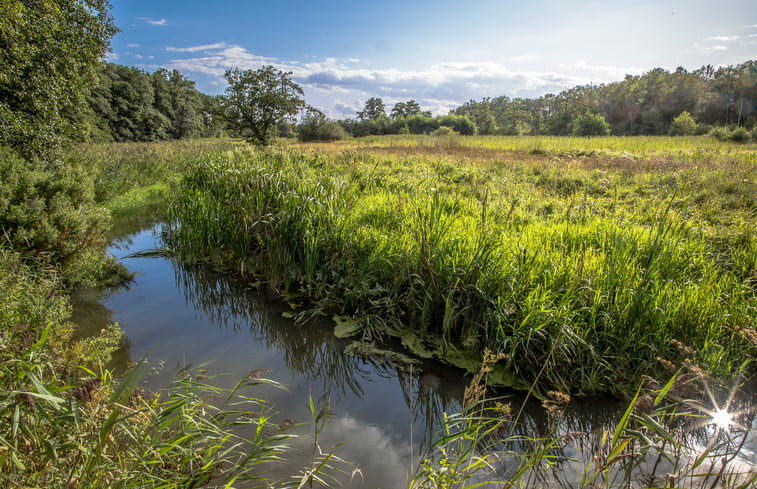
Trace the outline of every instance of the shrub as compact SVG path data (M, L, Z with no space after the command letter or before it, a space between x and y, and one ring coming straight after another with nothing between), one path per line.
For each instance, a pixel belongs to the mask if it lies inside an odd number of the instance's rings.
M439 121L433 117L421 115L414 115L404 119L404 123L408 128L412 134L430 134L439 127Z
M724 141L731 138L731 133L728 128L724 127L715 127L709 132L710 136L720 141Z
M683 111L671 122L669 131L671 135L676 136L692 135L696 132L697 126L696 122L688 111Z
M743 143L749 143L752 139L752 135L746 128L742 127L738 127L733 131L731 135L731 139L736 142Z
M712 126L708 124L703 123L699 123L701 124L698 124L695 131L695 135L699 136L700 135L705 135L710 133L712 129Z
M343 127L336 122L328 119L323 113L313 108L309 108L304 118L298 127L298 139L303 142L314 141L328 141L344 139L347 135Z
M474 123L466 116L452 115L439 117L439 126L446 126L451 128L458 133L462 135L475 135L477 131Z
M579 136L597 136L608 135L610 132L609 124L605 120L603 116L599 114L595 114L587 110L586 112L573 121L573 134Z
M434 136L442 137L460 135L454 130L448 126L441 126L430 134Z
M0 246L7 246L23 255L35 257L54 266L60 266L64 280L72 285L95 279L94 273L101 279L106 278L101 274L116 272L114 260L106 260L102 251L105 241L109 217L108 211L95 205L92 179L86 171L77 165L49 167L38 160L25 160L6 148L0 148ZM109 270L102 269L107 262Z

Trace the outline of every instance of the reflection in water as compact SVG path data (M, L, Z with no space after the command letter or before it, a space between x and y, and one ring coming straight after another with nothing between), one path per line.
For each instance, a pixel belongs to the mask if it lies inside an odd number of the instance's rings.
M119 321L128 339L114 360L118 369L147 354L153 362L180 367L210 362L214 371L231 373L226 378L231 385L242 375L257 368L273 368L271 378L289 386L289 392L263 391L258 395L273 402L282 417L302 421L309 419L308 399L329 395L334 415L320 441L324 447L345 442L340 455L361 468L365 481L353 480L350 487L403 487L416 469L421 455L431 448L445 414L459 412L468 378L458 371L427 360L409 371L381 358L366 359L344 353L349 341L335 338L331 319L322 318L300 325L281 315L292 310L266 291L258 291L240 279L222 274L206 266L183 266L166 257L123 258L123 263L138 275L132 287L110 295L80 294L73 315L82 335L93 335L111 321ZM586 454L597 453L606 430L613 430L625 407L610 399L572 400L560 417L550 417L536 400L524 402L522 394L499 392L490 395L506 397L515 413L522 409L518 424L508 425L505 435L509 435L507 448L517 455L542 449L544 439L557 432L559 441L547 449L554 470L534 473L533 480L554 487L574 487L581 478L580 468L592 465ZM157 247L159 229L141 231L110 249L120 257ZM286 477L309 460L312 442L303 437L301 451L290 454L291 463L268 467L272 478ZM505 458L496 470L499 477L505 477L516 471L518 458ZM173 372L165 371L149 380L155 388L169 383ZM668 466L652 457L652 466L638 469L662 473ZM390 340L383 348L400 350ZM345 474L345 485L350 485L350 475Z
M364 358L343 353L348 342L333 336L333 321L323 318L300 325L291 320L282 319L281 314L287 307L270 294L252 289L239 279L221 274L205 266L186 266L174 263L177 287L182 291L186 301L210 323L237 331L247 330L269 349L278 352L287 370L309 382L320 382L322 391L328 393L334 402L353 397L362 398L372 378L379 377L399 384L406 405L412 413L414 424L426 428L425 440L433 434L435 423L444 413L458 410L466 384L461 374L426 361L411 374L388 361L375 358ZM381 347L399 349L400 345L387 340ZM455 376L455 381L443 383L441 379L451 374Z

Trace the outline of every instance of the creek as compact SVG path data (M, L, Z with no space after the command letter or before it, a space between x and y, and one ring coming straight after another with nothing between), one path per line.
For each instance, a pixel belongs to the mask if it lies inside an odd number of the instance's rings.
M225 374L213 379L214 384L231 387L243 376L257 369L270 369L267 377L284 385L286 390L263 384L250 394L272 403L277 423L304 423L292 430L300 436L287 456L288 462L266 466L266 476L276 480L286 479L310 463L312 452L312 428L309 402L325 396L330 399L332 415L318 441L324 449L338 445L334 452L352 465L340 466L346 472L340 476L345 487L386 488L405 488L426 451L436 438L444 413L458 413L471 374L425 359L410 372L384 357L365 358L344 352L351 340L338 339L333 335L334 321L323 317L298 326L292 318L292 307L264 287L255 288L247 282L200 265L186 266L164 255L129 257L136 253L161 247L159 224L114 241L109 251L137 276L129 288L108 294L85 290L76 295L72 320L79 326L79 335L94 335L109 322L118 321L126 335L122 346L113 358L117 371L146 356L157 371L146 380L147 387L154 390L167 385L178 372L188 368L208 370L208 374ZM562 433L598 433L613 426L626 407L613 399L572 400L559 423ZM505 391L491 394L505 397L515 412L524 406L517 432L533 436L546 432L549 420L539 401L525 401L523 393ZM581 475L569 463L563 469L565 481L577 481ZM750 440L746 462L756 465L754 440ZM401 351L400 346L390 342L382 347ZM360 474L353 475L352 466L360 469Z

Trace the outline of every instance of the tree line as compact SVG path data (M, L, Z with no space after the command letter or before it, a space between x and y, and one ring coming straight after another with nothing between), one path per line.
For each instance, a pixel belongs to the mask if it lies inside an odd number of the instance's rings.
M579 86L534 98L510 98L506 95L467 102L444 116L433 116L414 100L396 102L389 111L381 98L370 97L352 119L333 120L317 109L306 104L302 90L288 74L269 66L255 70L229 70L226 75L229 86L223 96L209 96L197 90L195 83L176 70L160 69L151 74L136 68L100 62L84 108L78 112L62 111L61 131L72 139L99 141L147 141L230 135L265 145L275 137L297 137L303 141L328 140L384 134L431 134L443 127L460 134L539 135L650 135L706 133L716 126L754 128L757 124L757 61L748 61L739 65L714 68L709 65L690 72L680 67L671 72L658 67L641 75L627 75L624 80L608 84Z
M757 61L748 61L739 65L714 68L710 64L691 72L681 67L671 72L658 67L639 76L627 75L624 80L609 84L576 86L556 94L548 94L535 98L511 98L504 96L472 100L453 110L452 113L469 117L475 123L479 134L542 134L563 135L581 133L588 119L605 122L592 129L601 132L609 132L615 135L662 135L681 131L682 124L673 124L682 114L689 114L695 125L686 124L684 131L708 132L713 126L723 126L753 128L757 123Z
M109 63L101 63L97 73L98 81L91 90L88 99L88 105L80 115L85 137L93 141L148 141L221 136L225 130L225 124L220 116L220 98L204 94L196 89L195 82L185 77L177 70L160 69L151 74L135 68Z

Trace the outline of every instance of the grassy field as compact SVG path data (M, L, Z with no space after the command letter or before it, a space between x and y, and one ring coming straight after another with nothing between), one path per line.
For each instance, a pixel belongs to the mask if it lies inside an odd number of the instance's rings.
M662 380L680 368L692 375L728 379L745 369L751 375L754 365L745 366L756 354L755 332L757 265L757 152L753 146L717 142L707 138L604 138L384 137L325 144L285 144L262 153L240 147L206 155L185 174L171 207L170 245L185 259L214 259L241 273L267 277L281 293L306 299L311 312L352 317L362 334L389 332L401 336L406 346L420 355L432 355L474 370L485 348L507 355L499 367L500 382L584 393L629 393L646 377Z
M136 389L144 364L117 382L104 365L122 336L116 324L97 337L73 341L67 298L73 284L100 282L111 268L96 260L108 226L138 227L169 218L167 242L179 256L265 279L283 295L304 305L301 320L318 313L339 315L342 334L397 334L409 349L477 370L483 357L496 367L473 377L464 412L444 418L447 431L409 484L413 487L461 487L481 480L482 472L509 458L519 469L505 478L524 487L550 487L563 477L554 461L575 448L583 473L577 486L615 487L643 476L651 456L671 460L677 487L751 487L757 473L735 460L753 423L752 408L734 407L728 430L717 431L702 451L696 436L716 411L708 400L693 400L704 384L754 373L755 335L755 147L705 139L633 138L484 138L387 137L305 145L284 141L264 152L230 140L88 145L71 150L63 170L29 169L2 153L4 214L18 229L0 249L0 469L0 479L12 486L219 486L256 475L256 465L285 455L287 434L276 432L267 410L246 413L247 388L266 381L254 375L225 393L189 374L151 399ZM562 392L609 392L632 399L625 417L595 440L565 438L558 429L567 396ZM541 391L555 432L512 435L517 418L502 415L510 409L495 402L493 419L478 409L486 403L485 382L492 379ZM317 459L292 485L320 477L324 459ZM259 437L241 440L232 427L255 422ZM317 435L325 419L320 406L312 412ZM228 403L213 407L206 399L222 394Z

